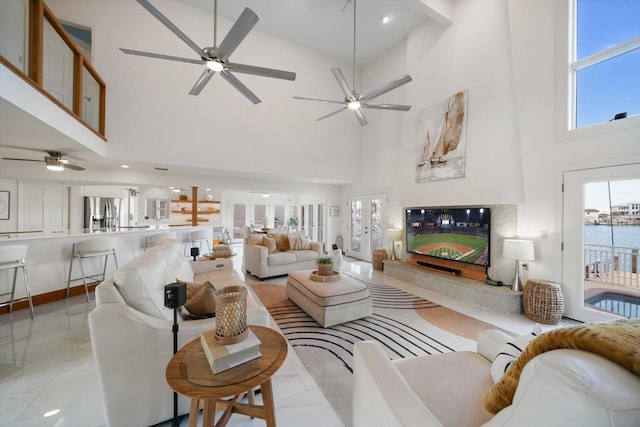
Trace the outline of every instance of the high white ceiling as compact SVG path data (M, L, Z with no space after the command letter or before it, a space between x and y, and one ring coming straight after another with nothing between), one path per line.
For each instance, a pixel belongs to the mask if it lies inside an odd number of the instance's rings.
M255 28L261 31L348 63L353 62L353 51L354 23L353 18L354 0L218 0L218 16L223 17L233 22L238 18L244 8L248 7L256 13L260 19ZM403 40L413 28L426 22L429 18L426 13L430 10L419 0L356 0L356 66L365 65ZM184 3L213 14L215 0L179 0ZM385 24L381 21L385 16L389 17L389 22ZM218 45L225 35L218 33Z
M353 0L218 0L218 16L234 22L246 6L250 8L261 18L255 28L260 31L300 45L346 63L351 63L353 56ZM357 54L356 65L361 66L367 64L402 41L412 29L426 22L433 25L449 25L447 10L453 0L357 0ZM76 140L44 123L0 97L0 157L9 157L44 160L44 147L53 147L66 152L69 159L88 168L87 172L64 172L65 175L78 176L87 175L89 170L104 168L118 168L119 163L85 147ZM0 160L3 170L22 171L29 169L45 170L42 163L7 161ZM212 19L214 0L176 0L210 13ZM172 173L193 172L193 168L185 172L172 166ZM152 0L162 12L162 2ZM386 25L382 23L384 15L391 19ZM219 34L218 39L219 44L226 34ZM189 28L181 28L185 33L189 34ZM209 173L223 173L212 169Z

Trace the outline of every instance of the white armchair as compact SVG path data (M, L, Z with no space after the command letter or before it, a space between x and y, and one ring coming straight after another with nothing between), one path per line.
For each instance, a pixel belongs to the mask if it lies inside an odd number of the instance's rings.
M89 314L89 327L94 358L97 368L108 426L151 426L173 417L173 393L165 378L166 367L173 353L173 311L164 307L164 285L180 280L191 282L211 281L215 286L242 285L242 281L232 268L230 261L186 262L179 243L173 241L160 243L118 270L113 277L106 280L96 287L96 308ZM179 347L200 336L203 331L215 329L215 318L181 321L179 325L178 342ZM269 316L267 311L253 299L250 292L247 298L247 320L249 324L269 326ZM179 414L189 413L189 400L181 396L179 400Z
M513 339L497 330L483 331L478 338L478 352L458 352L391 360L378 342L356 342L354 354L353 427L441 427L445 426L460 427L480 426L489 427L556 427L575 426L588 427L637 426L640 419L640 378L612 361L589 352L571 349L557 349L537 355L526 364L521 374L512 404L493 415L484 408L483 398L493 384L490 373L491 363L504 343Z

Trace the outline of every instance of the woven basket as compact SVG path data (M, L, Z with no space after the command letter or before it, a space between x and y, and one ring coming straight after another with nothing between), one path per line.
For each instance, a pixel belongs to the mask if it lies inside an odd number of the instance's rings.
M374 270L382 271L384 266L384 260L389 258L388 257L387 251L386 249L378 248L379 249L374 249L372 259L372 263Z
M557 324L562 317L564 310L564 299L562 290L559 284L544 280L532 280L527 281L523 294L523 307L526 315L529 319L546 324Z
M248 336L248 330L246 316L246 307L247 289L243 286L228 286L215 292L216 321L215 340L220 344L225 345L238 343Z
M317 274L321 276L333 276L333 263L326 264L322 263L321 265L319 262L318 267Z

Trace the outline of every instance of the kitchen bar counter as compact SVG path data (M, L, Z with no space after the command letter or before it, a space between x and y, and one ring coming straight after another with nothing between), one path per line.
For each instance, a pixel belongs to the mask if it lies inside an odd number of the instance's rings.
M194 227L189 224L170 224L172 225L152 226L136 226L112 228L78 229L49 231L35 230L31 231L9 232L0 232L0 242L24 240L74 236L82 236L87 239L93 235L101 235L105 234L112 235L120 233L143 232L153 232L176 231L178 235L188 231L207 227Z
M186 233L199 229L209 228L212 226L170 226L164 225L159 227L151 226L110 229L83 229L47 232L38 231L11 233L0 233L0 252L5 245L24 244L28 246L26 266L34 302L38 303L37 295L42 295L48 301L60 298L60 292L66 290L73 244L86 239L105 237L115 237L117 257L119 266L123 266L143 252L145 243L146 237L160 232L175 231L177 241L185 241ZM101 273L103 258L91 258L85 260L85 271L88 276ZM0 274L0 293L10 292L13 275L10 270L2 270ZM16 288L16 299L22 298L26 293L20 276ZM112 257L108 258L107 277L113 274L115 268ZM72 274L72 279L80 277L79 262L74 262ZM82 279L71 282L72 287L82 287Z

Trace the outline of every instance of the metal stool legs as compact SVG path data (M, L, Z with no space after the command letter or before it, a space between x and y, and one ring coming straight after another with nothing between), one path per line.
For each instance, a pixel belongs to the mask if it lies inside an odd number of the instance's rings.
M69 297L71 281L83 279L86 299L88 303L90 300L89 296L88 283L87 279L101 277L100 281L105 280L108 260L109 256L113 256L116 271L119 268L115 249L108 249L100 250L102 249L84 252L78 248L78 244L74 244L72 250L72 256L69 269L68 280L65 298ZM101 274L87 276L84 269L84 264L83 262L85 258L90 258L101 257L104 256L104 262ZM71 279L73 265L75 258L79 259L80 267L81 277L76 279Z
M0 307L8 305L10 314L13 310L13 305L17 302L27 300L29 305L30 315L32 319L35 317L30 286L28 280L27 272L25 266L25 259L27 248L26 246L7 246L2 249L9 255L4 255L0 261L0 270L6 270L13 269L13 276L11 292L0 294L0 296L10 295L10 300L4 303L0 303ZM15 293L17 281L18 269L22 269L26 293L26 297L15 301ZM14 252L20 257L15 260L11 260L11 253Z

